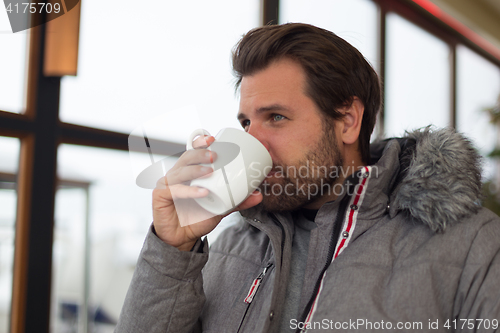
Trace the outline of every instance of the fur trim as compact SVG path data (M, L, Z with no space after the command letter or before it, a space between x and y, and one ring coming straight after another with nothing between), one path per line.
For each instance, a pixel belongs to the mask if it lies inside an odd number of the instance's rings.
M445 231L446 227L458 222L463 218L476 212L480 207L479 201L481 197L481 158L471 142L462 135L449 128L434 130L427 127L407 134L407 138L416 140L416 148L408 150L410 161L409 166L406 170L402 170L405 174L393 195L394 200L392 204L400 210L406 210L415 218L428 225L435 232ZM402 160L406 152L402 152Z

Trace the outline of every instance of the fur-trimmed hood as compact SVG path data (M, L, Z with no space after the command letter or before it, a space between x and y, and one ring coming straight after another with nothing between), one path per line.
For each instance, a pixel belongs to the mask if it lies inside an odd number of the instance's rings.
M389 196L390 213L392 217L402 211L407 213L416 219L429 226L432 230L437 232L444 231L447 227L476 212L480 209L481 187L481 157L468 139L461 134L450 128L436 130L428 127L412 132L407 132L404 138L396 139L400 146L399 161L399 172L390 186ZM376 164L390 145L394 144L393 140L389 139L372 144L371 149L372 164Z

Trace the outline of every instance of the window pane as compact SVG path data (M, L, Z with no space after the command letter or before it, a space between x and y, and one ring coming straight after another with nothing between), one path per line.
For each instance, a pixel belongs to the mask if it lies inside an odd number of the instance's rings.
M458 130L464 133L472 140L483 156L485 156L492 152L498 142L498 128L490 123L490 117L486 109L494 107L498 102L500 91L500 69L469 49L463 46L457 48L457 126ZM494 177L494 164L492 160L487 160L484 166L484 177L487 179Z
M89 276L89 289L88 306L90 322L89 331L105 331L111 330L118 317L145 235L152 220L151 207L151 193L136 186L131 170L128 152L61 144L58 153L58 177L70 184L81 184L80 188L74 185L58 190L56 198L56 222L54 248L54 291L51 326L55 333L71 331L76 328L78 318L81 312L84 294L85 275ZM88 186L89 206L88 218L89 222L89 248L85 250L85 225L87 217L87 198L86 186ZM85 273L85 263L86 257L90 263L90 271ZM85 255L88 250L89 256Z
M364 0L313 0L309 1L297 0L282 0L280 3L280 19L281 23L292 22L301 22L311 24L331 31L343 38L360 51L376 69L377 67L377 7L372 1Z
M86 275L85 263L87 246L86 245L87 201L87 183L82 182L82 187L74 186L59 186L56 194L55 221L53 251L52 294L52 316L57 319L51 322L51 332L78 332L78 326L79 320L83 319L83 312L86 292L84 286L89 280Z
M12 287L12 275L14 252L15 224L17 201L16 182L15 178L18 170L18 165L20 144L18 139L2 137L0 137L0 333L7 333L9 329L10 314Z
M387 59L385 114L385 131L386 137L403 135L404 130L411 130L432 124L438 127L450 126L449 113L449 51L447 45L439 39L397 15L391 13L387 18Z
M25 110L25 84L26 80L25 76L27 64L27 43L30 30L23 31L13 34L6 11L0 9L0 49L2 50L0 53L0 110L19 113Z
M215 132L223 127L239 127L236 117L238 103L235 98L230 61L230 51L241 35L259 24L259 0L173 1L152 0L145 6L138 6L136 1L120 1L119 15L109 15L117 10L115 3L103 1L88 1L82 6L78 77L63 77L61 104L61 121L68 122L129 133L144 122L167 113L173 114L173 120L162 132L175 131L185 125L183 121L175 121L185 107L196 108L197 115L203 127L213 126ZM191 130L184 130L187 137Z
M89 332L93 326L96 332L111 332L118 318L146 234L152 222L151 200L152 191L136 187L135 177L142 171L141 167L150 163L150 155L111 150L70 145L61 145L58 151L58 176L66 186L58 190L56 198L56 222L54 248L54 272L51 327L55 333L70 331L76 327L84 295L85 271L85 230L87 203L85 186L89 185L89 249L90 271L88 272L90 288L88 306L90 319ZM225 226L231 224L233 220L227 219L209 237L210 244ZM177 160L171 157L171 165ZM156 161L161 158L155 155Z

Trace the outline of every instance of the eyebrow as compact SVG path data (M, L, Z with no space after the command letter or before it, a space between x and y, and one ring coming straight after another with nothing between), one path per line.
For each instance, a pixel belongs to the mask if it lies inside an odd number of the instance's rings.
M269 112L278 111L286 111L290 110L286 107L280 104L273 104L273 105L262 107L261 107L256 110L256 114L260 114ZM247 118L247 116L243 113L239 113L237 117L238 120L241 120Z

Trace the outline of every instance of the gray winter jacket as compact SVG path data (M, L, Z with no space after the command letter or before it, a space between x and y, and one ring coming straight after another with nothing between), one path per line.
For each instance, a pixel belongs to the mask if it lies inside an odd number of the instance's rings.
M478 155L465 138L448 129L433 132L427 129L398 140L389 140L372 147L372 154L381 157L372 166L364 168L346 180L343 194L336 200L323 205L316 216L317 228L311 231L308 257L300 303L300 316L290 322L292 328L299 330L305 327L307 332L332 331L376 331L491 332L498 328L500 317L500 221L496 215L478 205L481 185ZM193 252L181 252L161 242L152 232L148 233L115 333L163 332L277 332L289 274L293 231L290 214L268 214L258 207L242 212L241 223L225 231L209 250L207 242L198 242Z

